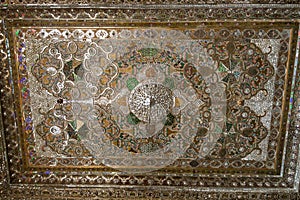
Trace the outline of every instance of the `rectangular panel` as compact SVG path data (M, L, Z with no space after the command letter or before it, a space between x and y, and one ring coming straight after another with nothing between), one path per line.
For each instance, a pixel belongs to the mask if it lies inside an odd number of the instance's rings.
M239 198L235 194L245 198L257 198L264 192L277 196L278 192L296 194L298 189L298 154L299 144L298 133L299 125L297 101L299 90L299 81L297 45L299 23L294 22L268 21L216 21L194 20L187 22L179 16L179 21L154 21L148 24L146 19L131 22L127 19L114 22L109 20L97 21L100 11L92 20L88 20L86 8L77 11L77 17L72 19L61 15L55 24L44 18L49 15L40 13L40 17L9 17L2 21L0 37L1 53L1 126L3 130L1 147L3 167L3 184L8 186L1 191L4 197L9 191L17 198L23 195L25 185L34 193L47 197L59 194L64 197L80 197L87 195L105 197L113 195L117 198L135 196L147 198L152 195L158 197L183 198L182 188L188 190L187 196L197 198ZM161 192L152 192L151 187ZM253 193L244 193L247 188Z
M151 28L107 28L103 29L61 28L32 28L12 29L15 36L16 66L15 72L19 84L15 91L20 97L20 116L22 116L23 160L27 167L51 168L62 167L101 167L107 165L117 169L130 170L146 169L151 171L168 166L165 170L173 172L214 170L232 172L278 173L281 166L283 144L281 140L285 135L290 88L287 82L292 80L292 73L289 69L288 56L290 45L295 43L290 27L277 24L270 27L263 24L252 29L238 29L229 23L219 28L213 24L195 28L197 24L191 27L168 28L163 26Z

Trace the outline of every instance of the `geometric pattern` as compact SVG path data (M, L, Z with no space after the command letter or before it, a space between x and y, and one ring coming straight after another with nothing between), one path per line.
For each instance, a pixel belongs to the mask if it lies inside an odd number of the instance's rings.
M41 198L121 198L224 199L296 199L299 195L299 133L300 129L299 56L299 4L275 4L267 8L253 0L239 7L238 2L234 0L223 5L197 4L189 5L185 3L169 0L165 5L152 2L144 5L138 2L133 3L136 7L129 7L109 1L108 4L86 2L89 8L82 4L70 6L60 1L52 8L34 2L31 6L12 1L0 5L0 67L0 102L1 107L0 128L1 132L0 157L0 197L4 199Z

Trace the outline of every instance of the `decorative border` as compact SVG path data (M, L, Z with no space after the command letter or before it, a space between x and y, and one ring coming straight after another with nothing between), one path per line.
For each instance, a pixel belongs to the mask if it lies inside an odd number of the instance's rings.
M100 2L96 0L74 0L70 2L66 0L11 0L2 0L1 3L5 5L15 5L38 4L65 4L70 3L79 5L83 4L87 4L91 5L95 4L102 5L113 5L117 4L134 5L145 5L143 4L152 5L160 4L167 5L171 5L202 4L211 4L209 5L218 4L253 4L268 4L266 3L275 4L295 4L299 2L296 0L179 0L181 1L175 0L168 0L164 1L158 0L149 0L151 1L143 0L132 0L134 1L126 0L107 0L103 2Z
M27 199L25 198L36 199L79 199L83 198L100 199L117 199L121 200L130 199L142 199L146 200L151 199L164 199L169 200L176 199L174 200L189 199L213 199L211 200L224 199L228 200L237 199L247 199L254 200L258 199L267 200L283 199L290 200L296 200L300 198L300 195L296 192L284 192L280 193L275 191L271 192L234 192L235 191L221 193L219 192L211 191L208 189L204 192L192 191L184 190L175 190L171 188L159 192L152 190L141 190L133 188L126 189L118 188L104 188L100 189L86 188L81 188L80 190L76 190L69 188L38 188L34 187L24 186L22 191L14 187L9 191L8 191L10 195L3 196L3 199L11 200L20 199Z
M30 19L34 20L39 19L51 19L53 20L42 23L53 25L58 21L63 20L67 20L70 22L77 20L83 20L83 23L88 20L94 21L117 22L147 22L151 27L151 23L160 22L183 21L183 22L196 21L200 22L210 20L217 20L221 19L228 20L271 20L280 20L297 21L300 17L300 4L223 4L209 5L205 4L189 5L146 5L142 4L134 5L122 5L118 4L114 5L104 5L92 4L90 5L84 4L76 6L68 5L61 5L53 4L50 8L45 5L41 5L33 4L28 6L20 5L9 5L7 4L0 7L0 16L5 16L2 18L18 21L16 20ZM30 21L31 25L35 25L34 21Z
M55 180L55 174L49 173L43 184L35 185L18 184L18 178L23 176L20 146L16 143L8 145L5 141L21 140L21 138L16 138L18 131L12 121L20 123L15 107L19 102L12 96L19 95L14 88L17 84L16 74L11 74L9 66L15 66L13 55L15 42L9 34L13 31L12 26L30 25L35 26L54 26L61 24L75 24L77 20L84 26L86 20L99 26L106 24L115 25L115 21L121 24L124 22L143 22L147 21L149 26L157 26L156 22L183 21L188 27L191 20L198 22L217 19L221 24L226 20L238 19L237 26L242 23L238 20L267 20L271 23L277 21L285 21L289 23L300 20L300 4L290 5L228 5L223 6L215 5L191 5L180 5L154 6L156 1L151 2L149 6L140 5L136 7L108 6L100 8L94 7L87 8L83 6L60 8L56 4L51 9L41 6L12 6L12 2L6 0L0 7L0 16L4 16L0 21L0 92L1 109L0 114L0 140L0 199L70 199L87 197L94 198L139 199L159 198L172 199L182 199L186 198L195 199L285 199L299 199L299 149L300 117L298 117L300 109L300 88L299 57L296 58L296 63L290 63L289 67L295 70L295 78L293 84L294 88L292 92L291 107L289 131L287 135L287 144L292 146L286 149L286 159L283 164L285 169L282 173L284 180L276 186L269 183L267 179L258 177L247 183L243 184L245 178L235 178L231 185L226 185L233 190L209 188L214 184L202 185L207 178L201 179L193 178L188 182L184 180L180 181L179 185L174 185L176 181L170 178L163 180L164 186L158 187L153 186L154 180L145 183L142 177L138 177L132 182L122 182L123 175L107 176L103 174L95 177L91 176L89 178L94 180L94 185L103 184L93 188L84 188L80 185L86 181L80 178L81 172L76 172L65 179L64 183L75 188L69 188L51 185ZM279 0L274 3L298 3L293 0L283 2ZM254 184L255 179L260 180L261 184ZM291 54L295 55L296 49L292 49ZM227 0L231 3L239 1ZM259 0L251 0L250 4ZM264 2L272 2L272 0L264 0ZM251 187L252 191L244 191Z

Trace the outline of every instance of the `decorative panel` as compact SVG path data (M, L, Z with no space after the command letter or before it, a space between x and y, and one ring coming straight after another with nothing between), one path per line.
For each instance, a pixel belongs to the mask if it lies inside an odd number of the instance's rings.
M149 199L154 198L177 199L297 199L299 190L299 130L300 124L298 55L299 51L299 19L300 5L295 2L273 2L269 5L229 1L224 4L214 4L210 2L132 2L109 2L105 3L81 2L77 5L68 5L64 2L34 2L11 1L1 4L0 52L1 66L1 134L0 153L1 170L0 195L2 199L79 199L84 198Z

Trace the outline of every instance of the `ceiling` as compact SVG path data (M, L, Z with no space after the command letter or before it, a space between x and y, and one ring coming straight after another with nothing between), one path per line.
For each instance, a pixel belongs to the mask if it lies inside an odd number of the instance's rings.
M74 0L72 5L60 0L42 1L3 1L0 5L0 101L1 105L0 120L0 199L153 199L299 199L299 132L300 128L299 47L299 35L300 5L296 0L278 1L266 0L260 1L254 0L244 1L232 0L216 2L210 1L111 1L99 2Z

